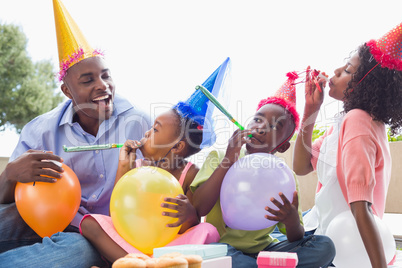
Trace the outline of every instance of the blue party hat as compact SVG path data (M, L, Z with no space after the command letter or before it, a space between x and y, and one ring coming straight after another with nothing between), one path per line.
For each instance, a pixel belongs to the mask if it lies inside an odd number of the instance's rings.
M212 116L213 110L215 106L200 90L195 90L193 94L184 102L180 102L172 108L177 110L182 117L190 118L197 123L203 128L203 140L200 147L201 149L205 147L210 146L216 141L214 130L214 122ZM217 99L219 95L223 95L226 88L227 81L230 74L231 66L230 58L228 57L206 80L202 85L204 87Z

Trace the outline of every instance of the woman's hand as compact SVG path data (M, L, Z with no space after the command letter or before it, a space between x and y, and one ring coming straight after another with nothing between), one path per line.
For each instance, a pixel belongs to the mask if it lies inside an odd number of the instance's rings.
M172 212L164 211L161 215L179 219L175 222L167 225L167 227L177 227L187 222L192 226L200 222L196 210L189 200L186 195L180 194L175 198L170 198L168 197L163 200L169 203L163 203L160 205L164 208L178 211L176 212Z
M310 66L308 66L306 72L305 95L305 113L306 111L312 114L318 111L320 108L323 102L324 98L324 94L323 90L326 85L326 81L325 78L317 76L313 73L314 71L310 69ZM325 77L325 73L321 73L324 75Z
M295 142L293 157L293 170L298 175L306 175L312 171L313 171L313 167L311 163L312 155L312 135L314 130L314 126L321 106L323 102L324 98L323 88L325 87L326 79L323 77L327 77L323 72L321 76L319 72L315 70L312 71L308 65L306 72L305 95L305 104L304 113L301 122L301 126Z

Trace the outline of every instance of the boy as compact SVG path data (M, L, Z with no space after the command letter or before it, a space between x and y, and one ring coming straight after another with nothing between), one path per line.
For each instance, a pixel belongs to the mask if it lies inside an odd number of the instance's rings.
M232 264L233 268L244 267L257 267L256 257L260 251L271 251L294 252L298 254L299 263L298 267L325 267L330 265L335 255L334 245L328 237L311 235L304 238L304 229L302 225L302 221L297 192L293 194L293 200L291 204L287 197L280 193L282 204L273 198L270 200L279 208L276 210L265 207L273 216L266 215L267 220L278 221L277 227L287 235L288 240L279 243L270 236L276 225L263 230L251 231L235 230L226 226L223 220L219 199L221 185L226 173L235 162L246 154L285 152L290 146L289 141L298 127L299 117L295 107L294 81L295 77L290 76L285 84L276 92L275 96L263 100L259 103L257 111L247 130L236 131L229 141L226 153L216 151L212 151L194 180L191 186L194 192L193 202L200 216L206 216L206 221L214 225L218 230L221 237L219 242L228 244L228 256L232 256ZM241 148L246 143L246 149ZM252 133L252 138L247 137Z

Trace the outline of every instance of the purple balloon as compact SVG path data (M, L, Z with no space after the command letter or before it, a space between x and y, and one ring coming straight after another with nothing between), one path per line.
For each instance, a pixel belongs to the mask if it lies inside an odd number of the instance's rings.
M293 200L293 194L296 189L295 180L293 173L283 160L273 155L264 153L255 153L244 157L235 162L226 174L222 184L220 195L220 200L223 219L227 226L233 229L254 231L270 227L277 223L277 221L271 221L265 218L265 215L272 215L264 209L267 206L275 210L279 209L269 200L273 197L277 200L283 203L278 192L282 192L291 203Z

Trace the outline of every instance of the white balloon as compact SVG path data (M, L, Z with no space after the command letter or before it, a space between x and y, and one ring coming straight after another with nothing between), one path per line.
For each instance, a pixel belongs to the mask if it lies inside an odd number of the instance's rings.
M325 234L331 238L335 245L336 251L336 255L333 263L337 268L360 267L364 268L367 267L371 267L370 261L362 240L354 217L350 210L338 214L330 223ZM374 214L375 221L382 240L387 263L389 263L393 258L396 252L396 246L394 238L392 234L384 222L376 216Z

